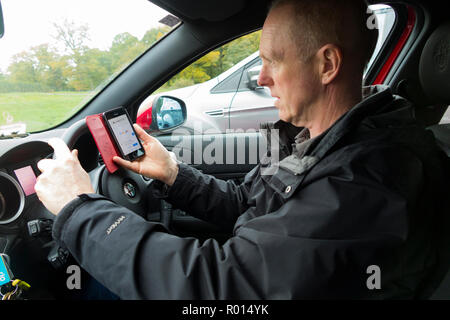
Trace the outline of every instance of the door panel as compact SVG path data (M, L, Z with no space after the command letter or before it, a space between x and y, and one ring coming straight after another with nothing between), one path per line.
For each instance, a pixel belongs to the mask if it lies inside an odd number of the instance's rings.
M256 87L255 89L250 80L256 76L252 70L256 67L262 64L261 59L258 57L245 66L240 82L238 91L235 96L232 102L229 113L230 125L230 129L254 130L258 132L260 123L269 122L278 120L278 111L274 105L275 98L272 97L269 89L265 87Z
M271 97L269 88L259 88L259 89L246 91L241 91L236 94L231 107L229 116L230 122L230 129L259 130L260 123L278 121L278 109L275 108L274 104L275 98Z
M232 134L199 135L183 136L173 136L169 135L156 137L170 151L174 152L179 160L190 165L206 174L209 174L223 180L234 179L236 183L240 183L248 172L252 169L259 163L260 157L266 150L266 145L265 141L259 133L236 133ZM182 236L193 236L202 240L213 238L222 243L231 236L231 230L222 230L216 226L206 222L199 220L180 210L172 210L171 230L176 234Z
M229 125L228 114L228 110L235 93L234 92L211 94L210 91L210 85L200 84L195 94L184 100L186 104L188 118L182 128L188 128L190 132L197 134L207 131L221 132L225 132ZM170 92L166 95L171 95Z

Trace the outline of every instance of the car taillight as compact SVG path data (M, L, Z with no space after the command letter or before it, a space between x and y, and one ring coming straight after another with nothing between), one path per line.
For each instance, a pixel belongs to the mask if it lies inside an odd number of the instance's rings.
M152 108L150 105L150 108L149 108L140 115L137 118L136 122L139 126L145 130L151 129L150 128L150 126L152 122Z

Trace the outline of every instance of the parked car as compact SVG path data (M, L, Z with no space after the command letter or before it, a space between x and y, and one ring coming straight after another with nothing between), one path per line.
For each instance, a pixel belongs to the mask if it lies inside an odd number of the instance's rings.
M182 128L191 133L216 132L224 133L227 129L258 130L260 122L275 121L279 115L274 105L274 99L267 88L261 87L256 84L261 64L258 50L223 73L214 78L202 83L161 93L161 94L179 98L186 102L188 110L188 118ZM148 130L146 123L151 115L151 106L154 99L157 95L152 95L143 101L139 108L136 122Z

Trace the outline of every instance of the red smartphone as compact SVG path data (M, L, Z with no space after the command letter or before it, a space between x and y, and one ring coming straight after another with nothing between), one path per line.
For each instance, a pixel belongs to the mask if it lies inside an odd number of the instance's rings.
M95 114L97 115L86 116L86 123L93 137L99 151L102 157L104 162L107 169L110 173L114 173L119 168L112 160L114 156L120 156L114 141L109 132L104 122L102 114Z
M145 154L144 148L138 138L126 109L120 107L103 113L103 119L110 133L115 142L121 157L129 161L133 161L141 157Z

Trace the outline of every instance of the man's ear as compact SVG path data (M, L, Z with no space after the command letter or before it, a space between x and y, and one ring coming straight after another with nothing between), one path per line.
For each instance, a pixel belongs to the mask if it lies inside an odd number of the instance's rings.
M319 71L320 72L319 76L323 85L327 85L331 83L338 75L341 70L342 64L342 50L338 46L331 44L327 44L320 48L318 52L319 66L320 66Z

